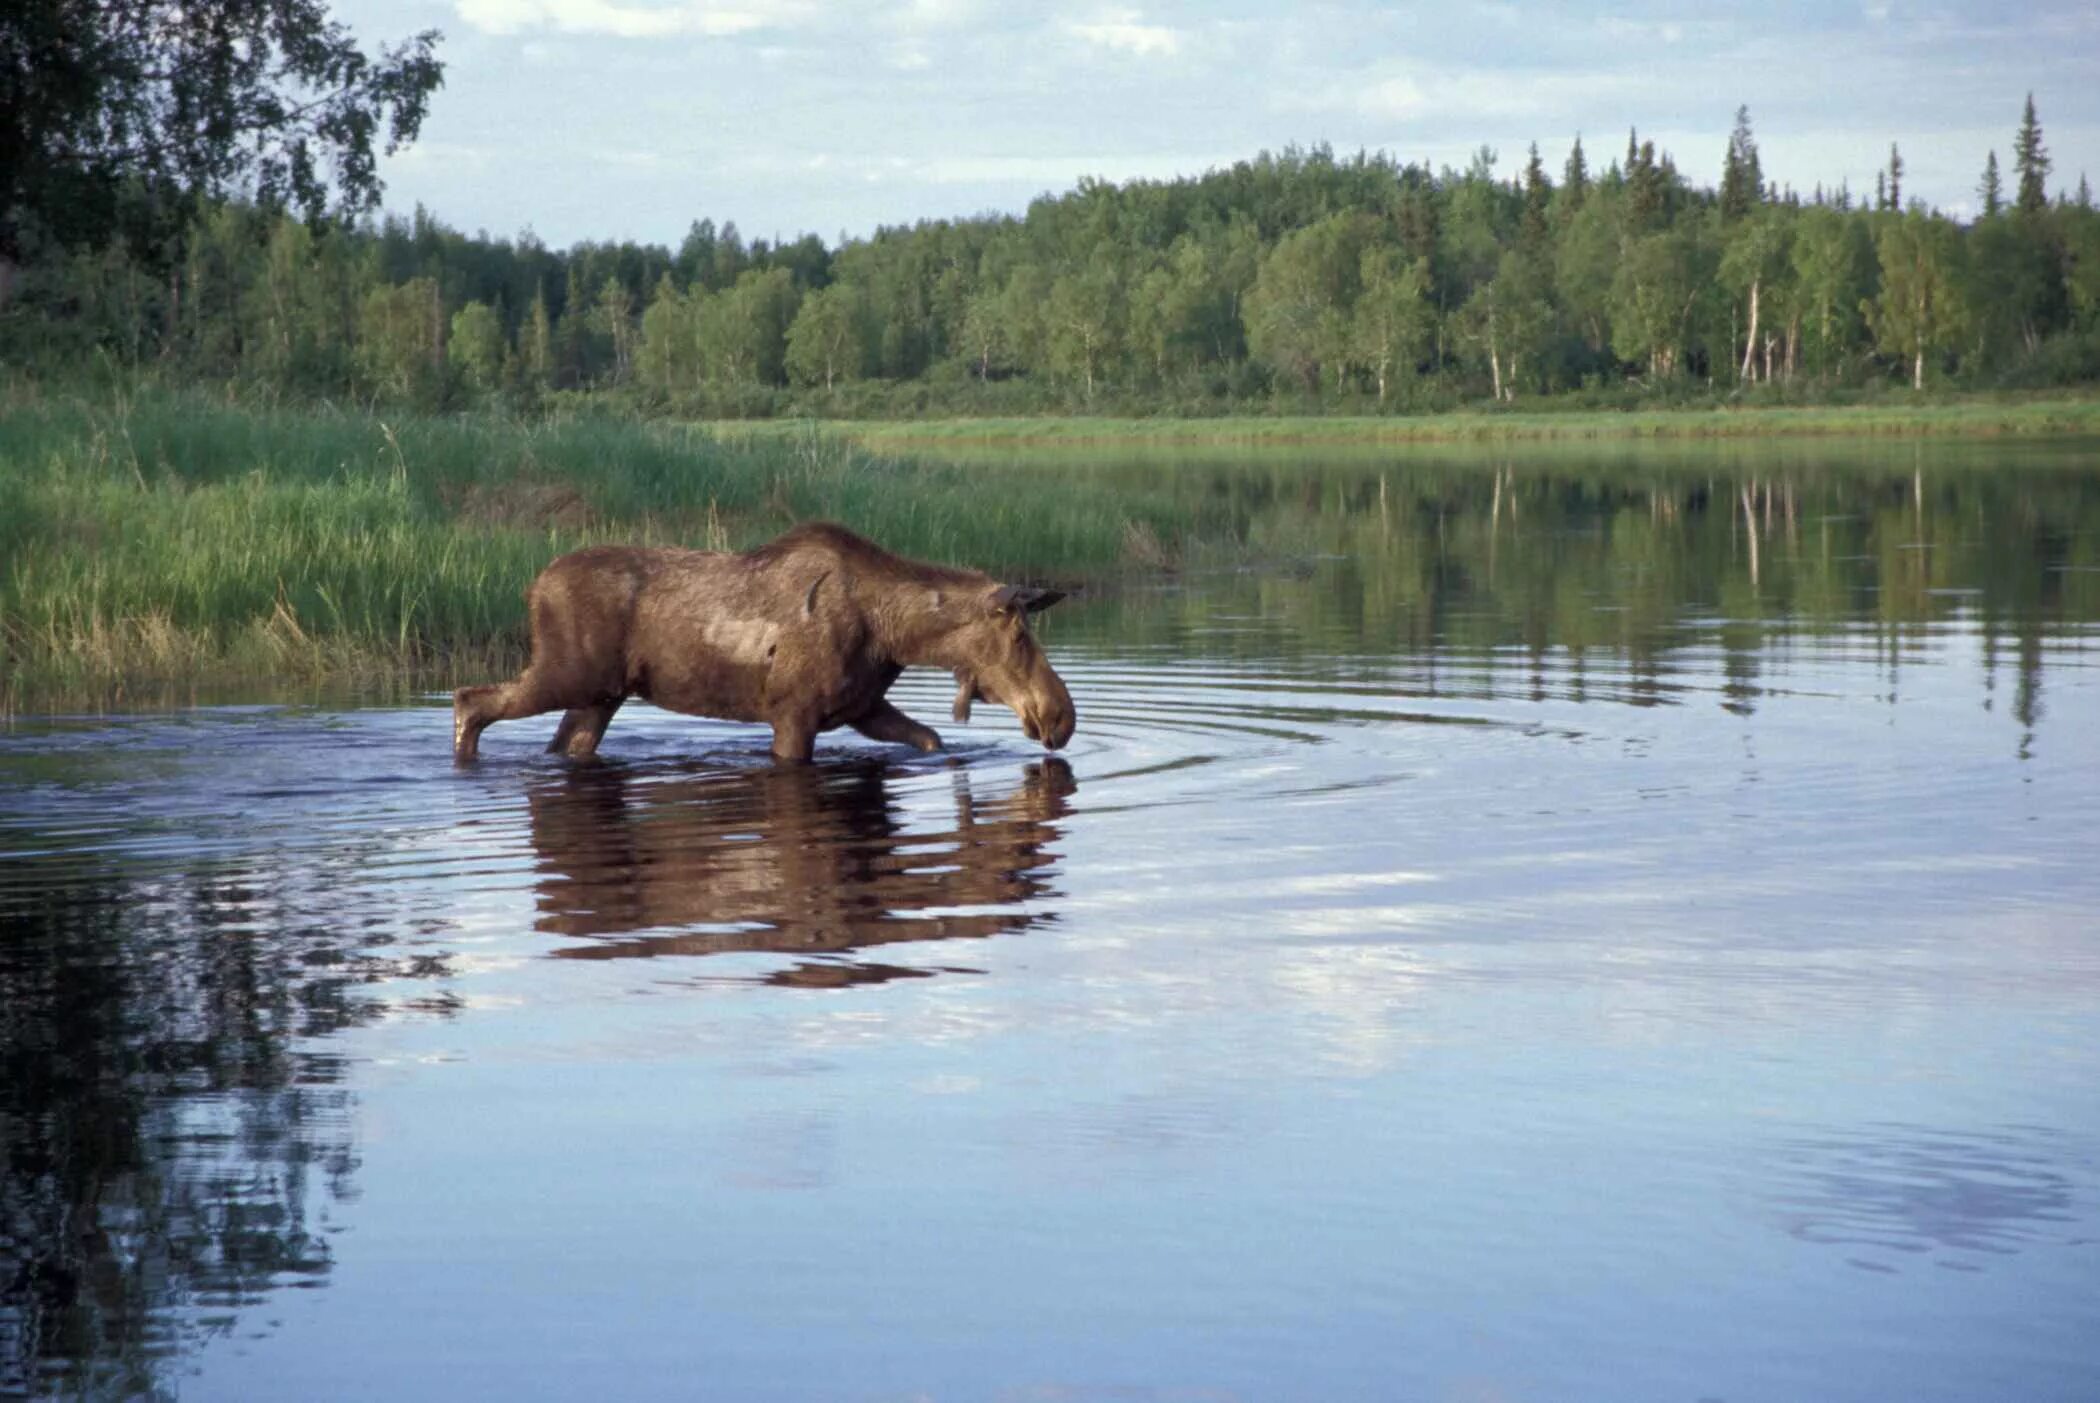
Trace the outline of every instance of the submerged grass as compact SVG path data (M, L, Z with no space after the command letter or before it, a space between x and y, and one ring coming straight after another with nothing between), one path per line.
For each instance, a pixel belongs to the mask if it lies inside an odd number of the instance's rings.
M583 420L543 425L489 418L384 420L341 410L243 407L191 393L80 394L17 384L0 392L0 711L51 701L96 702L258 676L281 680L422 674L434 683L501 672L523 659L523 587L555 553L603 539L741 549L811 517L838 519L907 554L1009 573L1070 579L1122 569L1136 548L1149 560L1206 524L1163 493L1076 493L1042 477L897 461L809 429L726 441L705 428Z

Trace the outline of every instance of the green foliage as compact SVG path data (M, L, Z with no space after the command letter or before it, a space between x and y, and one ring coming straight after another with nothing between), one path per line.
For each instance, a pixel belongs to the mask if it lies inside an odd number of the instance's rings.
M1887 220L1877 231L1877 242L1883 277L1880 295L1864 307L1880 351L1911 360L1914 388L1922 388L1927 356L1949 349L1965 327L1965 310L1957 290L1962 247L1951 225L1916 213Z
M854 286L841 284L817 290L805 298L788 333L785 364L798 383L809 385L820 383L829 391L840 378L858 378L864 374L869 357L870 327L864 295Z
M1331 374L1338 389L1348 369L1355 305L1361 290L1364 252L1372 237L1371 222L1363 215L1337 214L1285 236L1263 260L1247 301L1247 332L1250 349L1283 375L1299 379L1308 391L1318 391L1323 373Z
M704 373L700 331L700 307L708 295L703 284L694 286L690 292L680 290L668 273L661 278L641 323L640 379L647 388L659 396L676 401L697 391Z
M1983 218L1994 219L2003 211L2003 191L2002 180L1996 152L1992 150L1988 155L1986 165L1979 181L1977 192Z
M376 146L391 151L415 137L432 93L443 81L435 31L425 31L373 61L318 0L146 0L120 5L61 0L9 0L0 20L0 172L0 306L5 306L7 265L44 245L64 249L103 244L116 229L150 257L195 199L241 190L270 207L291 205L317 219L331 202L352 213L377 203Z
M2047 208L2046 179L2052 164L2045 148L2032 94L2028 93L2024 107L2022 122L2014 142L2014 162L2018 180L2015 207L2023 215L2034 216L2042 214Z
M1719 194L1719 208L1725 222L1745 218L1763 199L1763 182L1760 160L1751 130L1748 107L1738 108L1724 163L1724 172Z
M2069 304L2079 330L2087 333L2100 332L2100 219L2084 218L2070 221L2067 245L2067 290Z
M505 346L500 318L493 308L482 302L471 302L454 314L451 322L447 354L466 386L475 392L487 393L500 387L505 355Z
M775 246L701 219L677 248L587 243L568 249L458 235L424 213L360 226L304 224L238 204L207 204L183 234L171 268L139 260L121 242L25 264L13 307L0 314L0 355L41 368L109 358L181 379L429 407L464 404L712 418L929 413L1417 411L1467 401L1545 393L1597 403L1751 391L1795 400L1919 378L1915 344L1900 352L1863 313L1882 293L1885 210L1855 208L1847 190L1806 202L1766 186L1746 112L1739 112L1718 191L1688 186L1666 152L1630 133L1626 160L1593 179L1577 141L1556 184L1535 147L1515 181L1495 177L1495 153L1481 149L1463 171L1295 148L1182 181L1083 184L1007 215L888 228L830 251L808 237ZM1921 212L1951 243L1950 303L1963 308L1963 334L1933 345L1934 369L1954 385L2050 384L2086 361L2053 345L2091 328L2092 208L2066 203L1966 227ZM1900 171L1883 171L1881 205L1900 197Z
M357 368L364 382L376 393L402 401L423 396L442 372L445 324L437 282L428 278L420 278L395 286L372 288L363 298L358 317Z
M1878 287L1878 263L1866 223L1824 206L1803 211L1791 250L1805 364L1819 374L1835 374L1862 346L1865 325L1863 309Z
M1412 370L1429 349L1434 315L1427 296L1429 276L1425 260L1409 260L1403 251L1388 244L1364 249L1360 270L1360 289L1351 324L1351 351L1356 363L1366 368L1376 383L1378 400L1384 402L1395 374Z
M733 387L785 384L786 339L800 300L788 271L778 268L762 271L752 268L740 274L731 288L703 300L696 313L700 360L711 378Z
M1627 246L1612 285L1614 348L1623 359L1646 365L1651 376L1664 377L1678 373L1686 360L1700 298L1713 286L1710 249L1689 226L1638 237Z

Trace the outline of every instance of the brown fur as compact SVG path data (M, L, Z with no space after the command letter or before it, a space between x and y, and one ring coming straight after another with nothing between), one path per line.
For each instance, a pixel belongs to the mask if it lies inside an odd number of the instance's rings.
M884 700L904 667L929 664L956 672L958 721L977 697L1012 707L1029 735L1056 750L1072 735L1075 717L1069 693L1027 630L1026 615L1063 596L998 584L985 574L905 560L838 525L813 522L745 554L601 546L563 555L544 569L527 590L532 659L526 671L508 684L460 688L454 699L455 756L465 762L477 754L480 731L495 721L565 710L549 749L576 755L592 754L622 702L637 696L669 710L771 725L776 757L808 761L817 734L848 724L871 738L937 750L940 737Z

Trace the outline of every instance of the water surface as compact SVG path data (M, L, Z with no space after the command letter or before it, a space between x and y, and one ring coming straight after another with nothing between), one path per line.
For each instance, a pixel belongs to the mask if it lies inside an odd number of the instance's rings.
M772 765L763 731L628 708L593 763L539 754L554 718L493 728L478 766L453 769L442 703L259 705L18 722L0 750L0 1394L192 1398L1491 1399L2091 1399L2100 1384L2100 455L2078 444L1392 456L1345 462L1035 463L1095 492L1147 471L1238 517L1252 546L1059 607L1043 630L1081 711L1071 749L1047 758L997 709L945 725L946 679L907 673L896 697L951 740L941 757L832 737L808 769Z

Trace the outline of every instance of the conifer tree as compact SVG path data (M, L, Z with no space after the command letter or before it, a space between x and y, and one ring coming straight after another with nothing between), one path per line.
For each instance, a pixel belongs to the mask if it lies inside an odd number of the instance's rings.
M1581 207L1586 197L1588 184L1588 173L1580 136L1578 132L1564 169L1563 188L1567 210L1571 214Z
M2031 91L2027 96L2021 126L2015 140L2015 166L2018 176L2016 207L2023 214L2040 214L2046 207L2046 179L2052 164L2044 146Z
M1529 148L1529 159L1523 175L1524 204L1521 225L1521 238L1526 245L1533 248L1543 247L1550 238L1546 215L1552 192L1535 141Z
M1762 173L1756 146L1752 135L1747 105L1739 107L1726 154L1720 196L1720 210L1724 220L1738 219L1749 213L1762 197Z
M2001 212L2003 205L2002 183L1996 154L1994 149L1989 154L1977 192L1979 197L1983 218L1995 218Z
M1903 208L1901 196L1901 184L1903 165L1897 145L1892 142L1887 176L1887 209L1893 212L1901 212Z
M1664 177L1657 167L1653 140L1640 144L1630 157L1627 180L1629 191L1629 213L1634 227L1643 229L1660 220L1664 210Z

